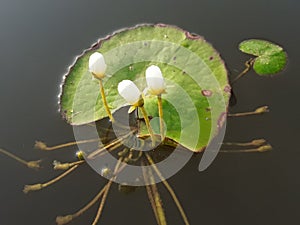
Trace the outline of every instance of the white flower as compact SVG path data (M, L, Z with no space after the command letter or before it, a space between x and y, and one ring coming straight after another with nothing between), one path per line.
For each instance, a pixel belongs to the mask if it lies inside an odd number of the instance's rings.
M150 94L157 95L161 94L165 92L165 84L163 76L161 71L159 67L154 65L152 65L146 69L146 80Z
M89 59L89 70L96 78L100 79L104 78L105 74L105 73L107 66L105 62L104 58L102 54L98 52L96 52L92 54Z
M130 80L122 80L118 85L118 91L121 96L130 104L132 105L136 105L139 101L141 96L141 93L137 86Z

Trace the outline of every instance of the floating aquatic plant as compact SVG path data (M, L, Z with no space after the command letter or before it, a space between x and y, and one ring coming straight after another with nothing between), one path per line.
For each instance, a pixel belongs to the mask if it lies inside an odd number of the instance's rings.
M230 95L230 87L224 62L214 48L200 36L191 34L176 27L159 24L157 25L144 25L119 31L99 41L91 48L78 57L75 63L70 69L63 84L61 96L61 112L68 122L73 125L83 125L107 117L102 101L98 98L99 94L98 84L92 78L87 70L89 57L96 52L101 52L105 58L107 66L106 72L111 76L104 78L104 86L111 111L114 112L124 106L125 102L120 99L116 86L123 80L144 80L146 69L150 66L155 65L159 67L164 76L168 90L162 101L162 107L165 113L163 119L167 127L166 136L193 151L198 152L204 149L222 124L222 118L226 112ZM159 117L157 107L157 99L150 96L145 99L145 107L150 117ZM146 82L139 82L139 88L143 91L146 87ZM193 113L186 113L185 109L191 108L191 104L194 108ZM201 125L201 130L195 132Z
M94 148L77 152L78 161L62 163L55 159L53 166L55 170L66 170L60 175L49 182L24 186L24 192L36 191L54 184L87 162L97 171L109 181L87 205L73 214L57 217L56 221L58 225L69 223L99 201L99 207L93 225L96 225L100 218L111 186L126 169L132 165L141 167L142 175L136 177L137 186L142 182L146 189L158 225L168 224L157 185L158 180L162 182L172 197L182 217L184 224L190 224L178 198L158 164L178 149L192 153L201 152L211 143L225 123L227 116L235 117L262 114L269 111L267 106L258 107L254 112L234 113L228 113L229 102L232 92L230 83L235 82L252 68L260 75L271 74L281 71L286 63L286 54L280 46L263 40L246 40L239 45L241 51L257 57L246 62L246 69L239 74L233 82L229 82L227 70L223 61L217 51L199 35L192 34L177 27L161 24L152 25L146 24L119 31L100 40L76 59L75 63L71 66L63 82L60 98L60 110L67 122L75 126L84 126L96 128L97 133L96 137L50 147L43 142L36 142L35 147L42 150L51 151L75 145L83 146L95 143ZM224 149L220 152L263 152L271 150L272 146L265 139L256 139L245 143L223 143L223 147L238 148L234 150ZM99 164L93 164L94 160L104 158L108 155L113 155L117 160L109 167L104 167ZM0 148L0 152L9 156L32 168L39 168L39 161L27 162ZM128 185L120 182L120 190L125 190ZM128 123L124 123L121 116L125 116Z
M239 49L244 53L257 57L249 59L246 63L246 69L238 76L233 81L233 83L248 72L252 67L258 75L272 75L278 73L283 70L286 66L287 62L287 55L282 47L269 41L257 39L250 39L244 41L239 44Z
M242 52L252 55L257 57L253 60L253 68L257 74L262 75L270 75L275 74L281 71L285 68L287 60L287 56L285 52L281 46L265 40L254 39L250 39L244 41L240 43L239 48Z

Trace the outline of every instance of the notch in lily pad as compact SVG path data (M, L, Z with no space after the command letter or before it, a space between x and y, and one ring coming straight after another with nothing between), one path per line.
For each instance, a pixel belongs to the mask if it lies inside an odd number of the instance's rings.
M254 70L258 75L272 75L278 73L284 69L286 65L287 61L287 55L282 47L274 43L265 40L255 39L251 39L243 41L239 45L239 49L243 52L257 57L252 59L250 63Z

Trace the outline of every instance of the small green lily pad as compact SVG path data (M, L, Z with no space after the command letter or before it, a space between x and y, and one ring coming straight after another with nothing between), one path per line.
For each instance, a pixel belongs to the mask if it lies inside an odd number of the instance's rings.
M257 56L254 60L253 68L257 74L262 75L268 75L275 74L281 71L285 68L287 61L287 56L285 52L282 47L271 42L265 40L253 39L249 39L251 40L246 40L240 43L239 48L242 52L252 55Z
M163 102L163 118L167 128L166 137L173 140L192 151L198 152L204 149L218 132L224 121L230 96L230 88L226 69L223 61L216 50L200 36L192 34L177 27L163 24L144 24L119 31L100 40L76 59L75 63L71 67L63 82L60 105L63 117L72 125L83 125L107 117L99 91L99 81L95 80L88 70L88 64L89 56L96 51L101 52L105 59L107 66L107 75L103 82L107 100L112 112L114 112L127 104L119 95L117 91L118 83L125 79L133 80L142 92L146 87L145 74L146 68L151 65L159 66L164 76L167 85L166 94L162 94ZM150 118L158 117L157 98L146 94L145 99L145 108ZM158 119L153 119L152 124L155 130L160 130L156 127ZM139 133L147 133L142 127Z

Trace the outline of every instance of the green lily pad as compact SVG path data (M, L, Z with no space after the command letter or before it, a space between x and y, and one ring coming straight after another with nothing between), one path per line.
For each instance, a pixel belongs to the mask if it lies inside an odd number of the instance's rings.
M262 75L268 75L277 73L281 71L285 68L287 61L287 56L285 52L281 46L275 44L268 41L255 39L249 39L251 40L247 40L240 43L239 48L242 52L252 55L257 56L254 61L253 68L257 74Z
M83 125L107 117L100 95L98 80L95 80L88 70L88 64L89 56L96 51L101 52L104 56L107 66L107 76L103 81L108 103L113 112L127 104L117 93L117 86L120 81L127 79L134 81L141 91L146 89L145 74L146 68L151 65L160 66L166 82L166 94L162 94L163 102L163 118L167 128L166 137L178 142L183 146L193 151L202 151L217 133L224 121L230 96L230 88L226 69L223 61L216 50L200 36L192 34L177 27L161 24L144 24L119 31L100 40L76 59L75 63L71 67L63 82L60 103L62 115L71 125ZM156 96L145 95L145 107L151 120L152 125L155 131L159 131L157 120L158 114ZM141 128L141 133L148 133Z

